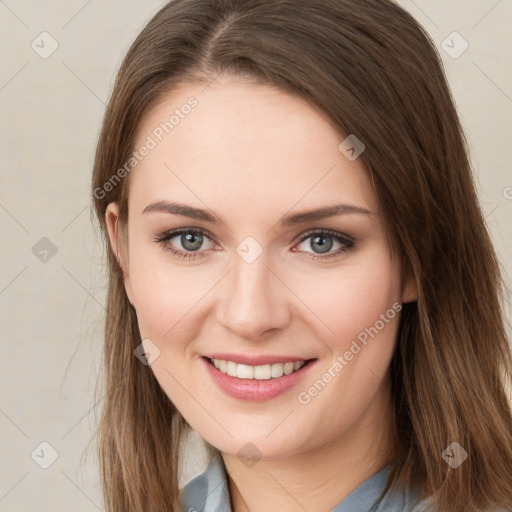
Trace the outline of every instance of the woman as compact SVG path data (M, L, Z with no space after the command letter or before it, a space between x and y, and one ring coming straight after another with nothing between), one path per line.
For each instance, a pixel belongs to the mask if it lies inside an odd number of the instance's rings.
M155 15L130 48L118 74L97 147L93 181L94 206L108 245L109 289L105 337L106 396L98 433L105 503L107 511L232 511L507 510L512 506L512 416L509 395L512 359L505 332L499 266L478 204L461 127L435 46L413 18L390 0L174 0ZM204 438L213 456L207 470L179 492L180 444L191 427Z

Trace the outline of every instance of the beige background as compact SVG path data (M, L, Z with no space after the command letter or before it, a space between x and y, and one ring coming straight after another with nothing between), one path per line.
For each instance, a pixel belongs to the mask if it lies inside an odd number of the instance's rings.
M89 185L94 147L107 98L120 60L144 24L165 2L153 0L110 1L86 0L54 1L0 0L0 43L2 50L0 73L1 164L0 211L1 246L0 297L2 356L0 360L0 427L1 431L0 512L73 510L79 512L103 510L94 445L89 444L101 406L101 392L94 394L101 350L101 333L105 296L102 244L90 217ZM509 0L401 0L401 4L419 20L433 37L440 51L470 145L482 203L501 261L512 274L512 145L510 139L512 123L512 77L510 72L512 4ZM441 43L455 30L470 46L456 59L445 53ZM204 460L191 453L182 484L201 470ZM463 50L464 40L452 35L447 40L452 53ZM38 54L51 48L52 37L59 47L45 60ZM52 449L42 443L49 443L58 457L46 470L39 466L52 461ZM39 43L38 53L31 46Z

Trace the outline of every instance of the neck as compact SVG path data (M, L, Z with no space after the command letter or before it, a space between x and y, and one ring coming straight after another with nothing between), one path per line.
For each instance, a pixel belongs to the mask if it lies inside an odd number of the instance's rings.
M271 509L286 512L294 512L300 509L316 512L330 510L334 507L361 484L393 460L396 448L396 440L393 434L391 398L388 388L383 386L363 416L340 436L306 452L298 452L288 457L277 459L260 459L253 467L248 467L234 455L222 454L228 475L232 508L233 512L267 512L271 503Z

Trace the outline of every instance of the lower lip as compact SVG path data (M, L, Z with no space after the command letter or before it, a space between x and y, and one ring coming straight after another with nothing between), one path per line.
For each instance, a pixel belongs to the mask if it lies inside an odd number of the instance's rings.
M302 380L314 365L317 360L311 360L299 369L288 375L283 375L282 377L263 380L253 379L241 379L224 374L213 365L209 359L203 357L201 361L206 365L206 369L218 387L228 395L234 398L248 401L259 402L269 400L278 396L289 390Z

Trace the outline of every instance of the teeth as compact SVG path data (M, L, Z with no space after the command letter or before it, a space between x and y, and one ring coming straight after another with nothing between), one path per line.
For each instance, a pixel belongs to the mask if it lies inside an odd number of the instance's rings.
M213 365L223 373L241 379L246 379L267 380L273 378L278 378L284 375L288 375L298 370L304 365L306 361L302 361L282 363L278 363L255 366L251 366L242 364L238 364L232 361L229 361L217 359L211 359Z
M246 365L241 364L237 364L237 377L241 379L252 379L254 375L254 367Z
M237 377L237 364L231 361L228 361L227 364L227 371L222 373L226 373L229 375L233 377Z
M263 380L267 380L271 378L271 365L267 364L268 365L263 365L254 367L254 378L256 379Z
M292 362L288 362L284 364L284 373L287 375L291 374L294 370L294 363Z
M279 363L275 363L277 364L272 364L271 369L271 375L273 378L277 378L282 376L284 373L284 365Z

